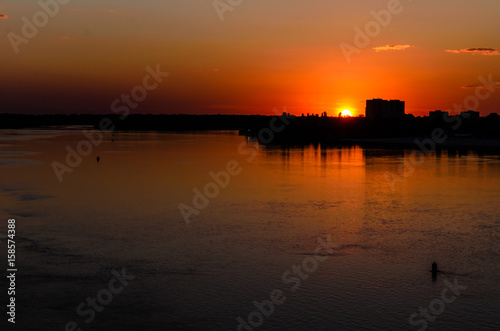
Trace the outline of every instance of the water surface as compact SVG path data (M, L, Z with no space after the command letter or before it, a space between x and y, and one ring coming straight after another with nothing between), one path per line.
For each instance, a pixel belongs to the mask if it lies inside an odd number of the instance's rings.
M304 146L300 147L264 147L233 132L177 133L107 133L99 144L59 181L53 169L53 162L66 163L68 147L75 150L85 137L80 131L2 131L0 135L0 219L16 218L17 222L18 304L17 327L23 330L63 330L67 322L74 321L84 330L237 330L239 316L245 319L257 309L252 302L269 300L271 291L279 288L287 299L255 330L418 330L420 326L409 325L410 314L440 298L445 279L468 287L433 321L428 323L428 330L495 330L500 328L499 308L500 248L498 244L500 223L500 157L469 152L465 155L446 151L430 155L406 178L391 188L387 180L388 173L400 175L399 168L412 155L410 150L364 149L358 146L346 147ZM124 268L135 277L89 324L75 310L80 304L108 286L112 271ZM179 204L193 205L194 189L204 190L206 185L214 181L210 174L226 170L228 163L237 164L240 171L187 225L179 210ZM281 276L314 255L320 237L325 242L330 235L333 253L323 261L292 291L293 283L284 283ZM428 270L434 260L444 272L433 282Z

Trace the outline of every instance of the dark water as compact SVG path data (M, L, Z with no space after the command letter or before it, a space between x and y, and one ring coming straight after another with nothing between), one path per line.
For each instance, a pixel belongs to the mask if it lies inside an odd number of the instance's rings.
M67 145L74 149L86 137L79 131L3 131L0 137L0 212L5 231L8 218L16 218L17 302L15 330L63 330L72 321L83 330L237 330L239 316L249 325L240 330L418 330L426 320L428 330L500 330L500 291L498 287L500 279L500 157L492 155L440 153L427 156L422 164L401 173L399 169L412 151L311 146L291 148L263 147L231 132L181 134L161 133L109 133L83 160L59 181L52 167L53 162L65 163ZM205 190L213 197L185 223L178 205L193 206L194 189ZM121 274L123 267L130 278L125 286L118 281L112 284L122 290L108 297L114 269ZM433 283L429 269L434 260L443 271ZM445 292L446 304L441 297L447 281L467 288ZM408 318L421 307L429 310L429 318L417 315L412 326ZM92 321L87 297L99 297ZM402 177L391 190L388 173ZM5 262L7 250L5 235L0 240ZM216 184L210 173L218 174L225 187ZM221 171L228 172L228 165L235 173L225 178ZM259 313L254 301L263 305L265 313ZM272 295L283 303L269 305ZM3 292L9 286L5 280L0 283ZM1 325L7 325L5 312Z

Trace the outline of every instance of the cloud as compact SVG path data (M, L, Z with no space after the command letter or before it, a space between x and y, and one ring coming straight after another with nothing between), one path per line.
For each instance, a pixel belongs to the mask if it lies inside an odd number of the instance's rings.
M0 13L0 19L4 18L8 18L8 16L4 14Z
M491 87L496 88L500 88L500 82L491 82L491 84L483 85L485 84L481 84L465 85L461 87L464 89L474 88L478 88L485 89Z
M373 49L377 52L391 50L397 50L395 51L405 50L415 46L407 45L387 45L383 46L375 47Z
M491 56L500 55L500 53L498 49L492 48L465 48L467 49L447 50L444 51L455 54L464 53L476 55L486 55Z

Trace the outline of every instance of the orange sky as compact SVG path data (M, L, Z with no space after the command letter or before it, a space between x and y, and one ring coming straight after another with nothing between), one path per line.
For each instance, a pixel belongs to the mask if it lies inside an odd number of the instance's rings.
M3 65L0 95L2 101L1 112L51 113L110 113L113 101L142 83L147 66L154 68L158 63L162 71L170 73L132 112L149 113L271 114L273 108L284 109L294 114L327 112L336 116L341 109L350 109L354 115L364 114L365 100L373 98L406 100L407 111L422 116L430 110L441 109L453 112L468 103L485 115L500 111L500 57L498 41L500 2L493 0L402 1L397 5L397 0L329 1L306 2L297 0L245 1L235 7L228 7L227 0L218 2L226 5L217 11L212 1L196 0L170 1L72 1L59 7L53 17L47 16L35 1L17 0L0 4L0 28L4 37L0 38L0 58ZM42 20L36 34L27 38L23 31L26 20L32 23L34 17ZM491 80L491 87L478 90L486 97L476 98L476 86L480 84L480 75ZM369 35L364 45L355 42L356 31L366 31L367 26ZM383 11L390 16L379 15L383 24L377 22L372 13ZM347 47L358 48L347 57L343 51ZM43 14L49 18L43 23Z

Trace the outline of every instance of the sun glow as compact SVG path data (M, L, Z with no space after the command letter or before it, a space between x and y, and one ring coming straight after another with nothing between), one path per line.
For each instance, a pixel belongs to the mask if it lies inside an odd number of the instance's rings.
M342 116L340 117L350 117L352 116L352 112L350 110L344 109L346 110L342 110L340 115Z

